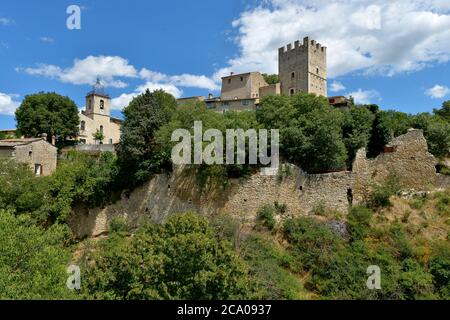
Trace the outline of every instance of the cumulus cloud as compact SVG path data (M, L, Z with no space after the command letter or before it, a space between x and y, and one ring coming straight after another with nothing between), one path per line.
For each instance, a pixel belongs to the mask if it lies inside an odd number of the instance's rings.
M337 92L345 90L346 88L341 82L335 81L331 83L329 89L332 92Z
M176 98L180 98L183 92L173 84L165 84L152 82L148 82L136 88L136 90L132 93L126 93L122 94L118 97L111 99L111 108L113 109L120 110L127 106L131 102L133 98L140 94L144 93L147 89L151 91L159 90L159 89L163 90L168 93L172 94Z
M277 73L277 48L309 35L328 47L329 78L353 72L358 72L391 76L398 73L416 71L435 63L450 61L450 5L448 0L400 0L396 1L370 0L265 0L258 6L244 11L232 25L236 34L234 39L240 50L239 55L229 60L227 66L218 70L215 75L215 81L232 71L237 72L244 72L257 70L269 73Z
M19 107L20 103L13 99L18 97L18 95L2 93L0 91L0 114L7 115L13 115L16 109Z
M346 95L354 98L355 103L360 104L370 104L375 102L375 100L380 101L381 99L380 93L374 90L366 90L358 89L357 91L351 92Z
M127 84L121 80L117 79L121 77L128 78L134 78L138 77L138 73L134 66L130 65L126 59L116 56L102 56L89 56L84 59L75 59L73 66L64 69L56 65L40 64L33 68L18 69L18 71L22 71L28 74L33 75L42 76L58 80L65 83L69 83L79 85L91 84L95 83L96 78L99 77L102 79L102 83L107 87L123 88L127 86Z
M432 98L439 99L443 98L449 94L450 92L450 88L446 87L447 86L436 85L435 86L429 89L425 92L426 95Z

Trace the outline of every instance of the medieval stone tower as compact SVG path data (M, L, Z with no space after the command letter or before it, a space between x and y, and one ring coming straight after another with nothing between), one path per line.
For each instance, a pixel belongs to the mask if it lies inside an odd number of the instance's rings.
M294 46L290 44L279 49L279 75L281 86L281 94L288 95L292 95L300 91L309 93L313 93L327 97L327 75L326 48L308 37L304 37L302 45L299 41L295 41Z

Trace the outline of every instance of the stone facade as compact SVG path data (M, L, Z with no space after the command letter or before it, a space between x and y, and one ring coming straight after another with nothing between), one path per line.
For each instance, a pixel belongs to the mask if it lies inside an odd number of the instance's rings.
M366 159L364 150L359 151L355 160L352 171L348 171L320 174L308 174L296 166L287 163L283 171L288 172L283 176L265 176L258 173L244 180L232 180L230 186L225 190L210 189L199 193L194 175L189 170L177 167L171 175L162 174L157 175L151 180L128 195L124 193L118 202L104 208L89 209L80 207L76 207L69 223L77 236L95 236L106 232L111 219L118 216L126 217L132 225L137 225L144 216L158 222L164 221L170 214L193 210L205 216L226 212L236 217L249 221L255 219L257 211L265 204L272 204L276 201L287 205L286 215L309 215L319 206L346 213L350 206L364 202L374 183L382 183L391 174L396 174L404 189L423 190L438 185L450 185L449 178L436 174L435 166L436 160L428 151L426 141L421 130L411 130L406 134L394 139L383 154L374 159Z
M5 158L13 159L17 161L29 164L30 169L34 171L36 175L45 176L52 174L56 170L57 162L57 148L46 141L45 138L26 138L22 139L16 139L0 140L0 157Z
M292 95L299 92L314 93L321 96L327 96L327 48L306 36L300 45L300 40L279 49L278 62L280 84L268 85L260 72L252 72L240 74L232 74L222 78L222 87L220 97L212 97L211 93L207 99L201 99L213 110L221 113L231 110L241 111L242 110L254 110L258 106L260 97L283 94L284 95ZM344 97L335 97L333 98L341 98L336 102L337 106L341 106L344 101L347 106L349 101ZM180 103L194 99L198 100L199 96L179 99ZM329 102L334 105L334 99Z
M262 98L266 96L271 96L280 95L281 93L281 87L280 83L275 83L277 84L274 84L262 87L259 90L259 94L260 98Z
M80 131L77 140L84 144L98 144L102 143L107 144L117 144L120 140L120 136L121 120L110 117L110 99L109 95L105 93L103 88L98 81L93 90L86 95L86 107L80 114ZM105 139L102 141L96 141L93 136L98 130L103 132Z
M304 37L302 45L299 40L295 42L293 46L289 44L285 47L279 48L279 75L281 86L281 93L284 95L292 95L301 92L313 93L327 97L327 51L325 47L308 37Z

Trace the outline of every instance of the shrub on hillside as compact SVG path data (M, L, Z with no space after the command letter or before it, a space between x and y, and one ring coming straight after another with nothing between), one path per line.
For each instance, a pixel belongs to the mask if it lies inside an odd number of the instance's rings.
M369 197L368 205L372 208L376 209L378 208L382 208L391 206L390 198L395 195L400 191L400 185L397 177L393 175L390 175L385 183L375 185Z
M285 221L283 228L283 233L291 245L291 248L300 263L300 269L312 269L327 262L331 257L341 246L343 242L334 232L323 223L317 221L311 218L293 218Z
M274 208L270 205L266 205L259 209L259 210L257 214L257 218L261 225L265 227L270 230L272 230L275 228L276 222L274 215Z
M247 293L247 273L245 265L231 248L229 243L217 239L207 221L192 212L173 216L164 225L156 225L149 222L141 226L133 237L129 238L117 233L100 243L96 248L93 259L95 264L85 264L85 296L89 298L102 299L144 300L149 299L187 299L191 300L244 298Z

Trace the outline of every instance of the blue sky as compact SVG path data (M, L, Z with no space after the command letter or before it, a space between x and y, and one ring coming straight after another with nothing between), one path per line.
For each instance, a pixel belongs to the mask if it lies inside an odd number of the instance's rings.
M365 0L328 1L292 0L171 1L117 0L49 1L2 0L0 6L0 129L15 128L13 112L25 95L43 91L53 91L71 97L81 109L84 105L84 97L97 75L101 77L113 99L114 115L119 117L121 108L144 89L163 88L177 96L205 95L210 92L218 93L220 77L231 72L259 71L277 73L277 48L309 35L328 47L329 82L329 95L352 95L360 102L377 103L385 109L395 109L411 113L430 111L450 99L450 0L401 0L397 1ZM70 30L65 26L68 15L66 10L69 5L78 5L81 9L81 30Z

